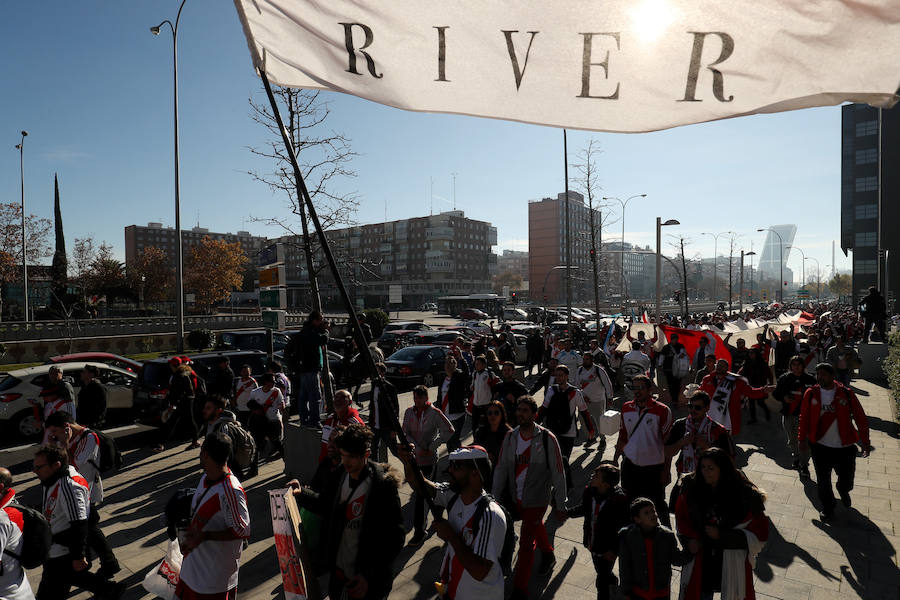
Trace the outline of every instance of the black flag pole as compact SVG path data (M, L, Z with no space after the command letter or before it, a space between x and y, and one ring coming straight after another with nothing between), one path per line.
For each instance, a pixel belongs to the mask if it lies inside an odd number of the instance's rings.
M306 186L291 138L283 122L278 105L265 71L261 69L257 69L262 81L275 118L283 139L284 144L298 183L298 190L301 196L300 201L305 203L309 217L313 224L322 249L343 302L348 312L352 334L371 377L373 386L378 385L382 379L377 369L360 326L357 315L345 286L329 244ZM408 448L409 442L402 429L398 414L391 410L392 425L400 443ZM416 488L424 490L424 477L413 456L411 460L412 471L417 484ZM433 515L438 518L441 514L429 495L425 492L423 495Z

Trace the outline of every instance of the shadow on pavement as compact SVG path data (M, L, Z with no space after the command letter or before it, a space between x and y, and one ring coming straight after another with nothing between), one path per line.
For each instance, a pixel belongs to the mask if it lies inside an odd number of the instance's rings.
M786 568L794 562L795 558L802 560L825 578L839 581L840 577L833 575L824 568L819 560L799 545L789 542L783 537L775 525L770 522L769 529L769 538L763 550L758 556L755 571L756 575L764 582L772 581L774 577L772 566Z

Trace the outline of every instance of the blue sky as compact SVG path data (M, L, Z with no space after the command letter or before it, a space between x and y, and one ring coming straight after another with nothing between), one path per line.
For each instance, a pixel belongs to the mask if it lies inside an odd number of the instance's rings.
M18 131L29 130L25 145L27 211L52 217L53 173L59 174L67 243L86 234L113 244L122 257L125 226L157 221L173 225L172 104L171 35L151 36L149 27L176 15L178 0L115 2L51 0L5 4L1 42L4 59L0 68L5 93L0 97L0 149L5 138L9 152L0 154L0 202L19 202ZM798 224L796 244L824 267L831 262L831 241L838 239L840 222L840 107L832 107L772 115L754 116L637 135L569 131L569 160L594 137L603 151L598 160L603 195L624 197L645 192L648 198L632 200L626 213L626 240L653 245L655 216L678 219L683 225L667 230L690 237L690 252L712 256L713 239L700 233L733 230L740 234L738 247L760 249L764 236L755 229L781 223ZM434 212L450 209L451 173L457 173L457 207L473 218L490 221L498 228L499 249L527 249L527 201L563 191L562 130L472 117L410 113L339 94L327 94L332 103L331 127L348 135L360 156L352 163L359 176L339 186L358 192L362 201L357 217L360 224L384 220L406 218L429 213L430 178L434 179ZM249 119L248 97L264 100L232 2L224 0L187 0L179 28L179 78L182 226L188 228L198 223L216 232L246 229L258 235L277 235L252 219L289 214L285 201L245 174L271 167L246 149L264 141L267 133ZM788 263L799 279L801 258L793 252ZM609 240L622 234L618 220L604 234ZM851 266L838 247L837 268Z

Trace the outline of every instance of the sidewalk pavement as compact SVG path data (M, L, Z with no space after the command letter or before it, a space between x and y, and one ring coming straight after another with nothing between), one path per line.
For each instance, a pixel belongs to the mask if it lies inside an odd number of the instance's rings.
M896 550L900 544L900 445L889 390L861 379L853 384L868 416L874 453L867 459L858 459L852 510L839 505L833 522L822 524L818 519L815 483L801 481L789 467L790 459L774 401L770 400L774 420L746 426L738 441L738 462L750 479L767 492L766 511L771 520L770 540L756 562L755 577L757 599L824 600L850 598L896 600L900 595L900 575ZM165 503L177 488L195 488L200 476L198 451L179 446L157 455L143 448L126 454L126 467L105 481L106 501L101 511L103 528L114 547L124 570L116 577L129 583L126 599L151 598L140 585L144 575L162 559L167 541L161 516ZM258 477L245 482L252 519L251 545L243 553L238 597L254 600L284 597L272 539L267 490L285 485L281 459L263 466ZM548 525L558 562L549 580L532 579L531 598L595 599L594 572L589 553L581 546L581 520L570 520L560 525L551 521ZM434 535L421 546L405 548L396 564L398 573L390 600L436 598L433 584L440 568L442 546ZM596 453L578 448L572 458L575 487L569 502L576 502L592 468L602 459ZM14 484L26 503L40 503L34 475L17 475ZM412 520L409 486L401 487L401 498L409 528ZM612 456L615 436L609 437L604 459ZM40 569L28 574L36 592ZM411 405L411 393L401 394L401 407ZM677 589L678 571L676 567L673 589ZM83 591L74 598L90 598Z

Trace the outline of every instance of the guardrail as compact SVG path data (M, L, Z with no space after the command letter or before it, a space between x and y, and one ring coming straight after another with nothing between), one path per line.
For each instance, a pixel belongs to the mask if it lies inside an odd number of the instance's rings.
M178 321L173 317L151 317L92 319L81 319L68 321L35 321L27 323L15 322L0 323L0 341L22 341L127 335L135 335L155 333L175 333ZM216 331L235 329L264 328L260 314L237 314L233 315L185 316L184 327L186 332L196 329L210 329ZM306 318L299 314L287 314L286 324L291 327L300 327Z

